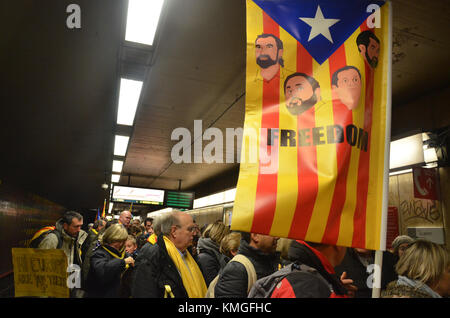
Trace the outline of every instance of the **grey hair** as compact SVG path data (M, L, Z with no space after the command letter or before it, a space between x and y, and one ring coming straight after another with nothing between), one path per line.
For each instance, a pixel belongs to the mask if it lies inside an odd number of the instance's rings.
M169 236L171 232L172 226L176 226L180 225L179 216L182 212L178 210L174 210L159 217L157 222L160 229L161 234L168 236Z

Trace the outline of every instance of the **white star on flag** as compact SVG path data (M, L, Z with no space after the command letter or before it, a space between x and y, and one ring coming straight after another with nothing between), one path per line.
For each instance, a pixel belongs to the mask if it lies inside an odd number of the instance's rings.
M298 18L310 26L311 26L311 30L308 42L310 41L320 34L321 34L333 44L333 41L330 33L329 28L341 19L325 19L321 10L320 6L318 6L315 17L313 18Z

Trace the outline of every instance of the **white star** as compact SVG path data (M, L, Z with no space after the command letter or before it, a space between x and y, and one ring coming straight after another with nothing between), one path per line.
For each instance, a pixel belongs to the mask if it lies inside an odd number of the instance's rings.
M310 41L320 34L321 34L326 38L333 44L333 41L330 33L329 28L340 20L338 19L325 19L321 10L320 6L318 6L315 17L313 18L298 18L308 24L311 28L310 36L309 37L308 42Z

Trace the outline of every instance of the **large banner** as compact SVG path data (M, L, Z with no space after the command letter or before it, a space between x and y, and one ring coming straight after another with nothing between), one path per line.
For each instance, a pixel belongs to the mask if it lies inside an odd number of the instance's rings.
M379 250L385 250L385 218L387 207L387 178L390 131L390 28L389 5L383 1L349 0L247 0L247 44L246 109L240 169L231 229L314 242Z

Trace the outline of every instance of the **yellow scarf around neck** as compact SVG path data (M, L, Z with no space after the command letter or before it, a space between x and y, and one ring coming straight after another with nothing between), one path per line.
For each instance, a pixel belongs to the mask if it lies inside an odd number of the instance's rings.
M181 275L182 281L185 288L188 294L189 298L203 298L207 292L207 288L202 273L197 264L193 258L187 250L184 262L180 254L180 253L173 243L164 235L164 240L168 254L176 266Z

